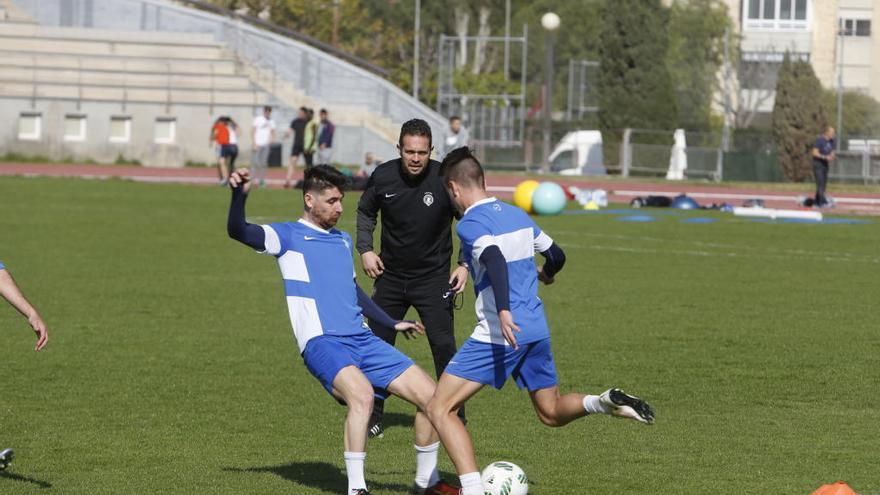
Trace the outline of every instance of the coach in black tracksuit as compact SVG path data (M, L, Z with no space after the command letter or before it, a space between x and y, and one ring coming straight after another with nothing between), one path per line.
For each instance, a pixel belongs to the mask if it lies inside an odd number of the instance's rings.
M402 126L399 144L400 157L378 166L370 178L358 205L357 224L357 248L368 276L375 279L373 300L394 319L403 319L410 306L415 307L424 325L433 356L436 374L438 378L456 351L453 318L453 302L455 293L462 291L468 276L467 268L462 261L450 275L452 248L451 223L456 214L438 171L441 164L430 159L431 145L431 130L426 122L415 118ZM370 436L381 436L384 403L376 400L370 426ZM369 325L376 335L394 346L397 332L369 320ZM373 233L381 211L381 254L374 253Z

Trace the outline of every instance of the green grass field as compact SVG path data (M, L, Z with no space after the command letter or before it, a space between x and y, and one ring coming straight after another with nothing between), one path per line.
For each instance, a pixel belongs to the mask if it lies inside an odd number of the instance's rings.
M749 223L724 214L690 213L719 219L713 224L684 224L681 217L658 211L655 223L623 223L613 215L574 215L539 219L539 224L567 250L569 263L554 285L543 289L563 391L600 392L613 385L644 396L655 406L658 420L652 427L601 417L587 418L559 430L539 424L526 395L509 383L503 391L485 390L469 403L470 426L481 466L502 458L520 464L532 479L532 494L809 494L820 484L843 478L863 495L880 493L880 472L877 468L880 354L876 308L880 275L880 220L864 226ZM53 179L1 178L0 187L0 256L50 325L50 345L35 355L30 327L11 307L0 305L0 447L16 447L18 460L0 476L0 493L128 494L141 493L244 493L337 494L345 491L340 430L345 413L308 373L297 354L275 263L228 239L224 228L229 193L219 188ZM386 438L370 442L366 474L374 494L403 494L411 483L414 467L410 407L396 399L388 403ZM299 193L272 190L254 192L247 209L252 222L298 218L301 208ZM459 343L467 337L474 323L472 291L456 316ZM430 362L427 342L401 342L401 348L425 366ZM353 232L356 195L351 194L340 227ZM441 453L441 470L452 473L452 463Z

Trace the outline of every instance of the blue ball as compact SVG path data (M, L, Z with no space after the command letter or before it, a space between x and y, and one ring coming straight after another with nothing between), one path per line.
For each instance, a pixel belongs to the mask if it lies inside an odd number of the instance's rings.
M551 182L543 182L535 189L532 199L532 207L535 213L542 215L555 215L560 213L565 207L567 199L564 190L558 184Z
M692 209L699 209L700 207L698 203L693 199L687 196L682 194L674 198L670 206L673 208L689 210Z

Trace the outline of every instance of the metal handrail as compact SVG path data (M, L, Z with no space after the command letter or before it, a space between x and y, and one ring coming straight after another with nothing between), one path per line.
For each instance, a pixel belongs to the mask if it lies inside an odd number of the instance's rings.
M387 79L390 77L390 71L330 44L323 42L312 37L254 16L243 14L200 0L177 0L181 3L225 17L241 20L255 26L307 44L383 77Z

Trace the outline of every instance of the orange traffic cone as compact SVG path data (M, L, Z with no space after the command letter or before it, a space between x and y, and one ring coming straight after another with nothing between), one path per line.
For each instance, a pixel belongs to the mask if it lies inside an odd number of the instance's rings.
M858 495L855 491L850 488L848 484L842 481L838 481L832 484L825 484L812 493L812 495Z

